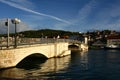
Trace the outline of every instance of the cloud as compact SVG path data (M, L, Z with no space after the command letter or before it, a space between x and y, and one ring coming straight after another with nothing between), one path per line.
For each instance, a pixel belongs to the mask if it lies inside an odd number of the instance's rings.
M27 30L31 30L31 28L25 23L24 22L20 22L17 26L17 32L26 31ZM3 33L7 33L7 26L5 26L5 21L6 23L7 19L0 19L0 34ZM15 25L13 24L12 23L10 19L9 18L9 23L10 29L9 27L10 31L9 29L10 33L14 33L15 29L14 31L15 27L14 29Z
M118 2L111 4L110 2L106 3L104 3L101 1L91 0L93 1L89 1L91 2L85 4L79 11L78 16L79 17L70 22L73 22L74 25L73 26L77 29L75 30L82 31L86 31L94 29L94 30L96 29L101 30L108 29L119 30L120 32L120 27L119 29L120 25L120 6L119 4L120 2ZM72 24L71 26L68 27L72 28Z
M11 2L6 0L0 0L0 2L1 2L8 5L22 10L25 11L35 14L42 16L48 17L56 20L59 21L69 24L70 22L67 21L57 17L50 15L38 12L27 8L20 5L15 2L12 2L15 0L11 0ZM19 1L20 1L21 0L19 0Z
M34 8L35 7L33 3L28 0L9 0L9 1L20 5L24 7L30 8Z
M95 0L93 0L91 1L85 5L80 9L78 14L79 16L79 20L83 20L87 18L95 7L96 7L97 3Z
M84 5L81 9L78 10L78 12L77 16L78 14L77 18L75 18L68 20L72 23L68 24L62 23L58 23L54 24L54 28L59 29L61 29L73 31L82 31L86 28L87 24L87 20L89 16L92 12L93 9L97 6L97 2L95 0L91 0L93 1L90 1Z
M81 6L83 7L78 10L78 15L77 13L78 17L69 21L72 22L72 23L68 25L64 24L64 23L60 25L59 23L59 26L70 26L68 27L64 27L75 31L84 31L90 28L91 28L91 24L88 22L90 14L92 14L94 9L96 8L98 4L96 0L92 0L90 1L83 6Z
M119 29L120 25L120 5L119 4L120 2L115 2L112 4L109 3L105 4L101 4L100 6L106 5L104 6L106 7L100 7L102 8L98 10L100 11L96 12L96 15L94 15L92 21L93 19L93 23L90 24L93 26L95 27L93 28L98 27L98 29L103 29L101 30L105 29L109 29L118 30L120 31L120 27Z

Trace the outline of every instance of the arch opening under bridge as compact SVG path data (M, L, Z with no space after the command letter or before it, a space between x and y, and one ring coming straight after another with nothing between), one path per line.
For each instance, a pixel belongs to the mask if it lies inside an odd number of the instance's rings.
M72 44L67 47L70 49L74 48L79 49L79 46L74 44Z
M19 63L15 66L18 68L31 69L40 67L41 66L37 64L41 64L45 62L48 58L44 55L41 53L35 53L31 54L27 56L20 60L22 61L18 62Z

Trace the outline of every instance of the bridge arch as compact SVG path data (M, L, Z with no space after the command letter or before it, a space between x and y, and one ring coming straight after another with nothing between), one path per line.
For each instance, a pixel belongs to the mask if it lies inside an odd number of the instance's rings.
M72 44L73 45L69 45L68 48L78 48L80 46L76 45Z
M78 44L69 44L68 47L70 49L79 49L80 47L80 45Z
M48 57L42 53L32 53L30 54L25 55L27 54L25 54L18 58L16 63L16 67L17 66L22 63L29 58L30 61L32 59L35 58L33 59L38 58L36 59L40 58L38 59L44 58L42 59L47 59Z
M45 62L48 58L44 55L41 53L33 53L29 55L22 58L21 57L21 61L19 61L16 65L16 67L20 68L24 68L29 69L37 67L37 65L36 64ZM32 66L31 67L31 65L32 65Z

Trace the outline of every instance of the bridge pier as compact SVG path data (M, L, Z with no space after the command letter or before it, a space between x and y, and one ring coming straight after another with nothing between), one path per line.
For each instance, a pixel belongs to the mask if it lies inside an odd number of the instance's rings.
M68 51L68 45L70 45L66 42L60 42L58 43L54 43L42 44L38 44L23 46L18 46L17 48L13 49L14 48L8 49L0 50L0 69L3 68L7 68L16 66L17 64L25 58L33 54L38 53L43 55L47 57L48 58L56 57L60 57L68 55L71 53L69 49Z
M81 50L84 51L88 51L88 45L82 43L80 46Z

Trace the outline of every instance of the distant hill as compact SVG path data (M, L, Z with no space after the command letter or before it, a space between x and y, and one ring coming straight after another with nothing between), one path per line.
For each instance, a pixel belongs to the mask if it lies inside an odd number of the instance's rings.
M20 37L34 38L39 38L43 37L46 38L44 37L50 38L57 37L59 34L60 38L68 38L70 36L75 35L79 35L79 33L77 32L73 32L61 30L57 30L47 29L43 29L39 30L33 30L23 31L16 34ZM0 35L1 37L4 36L4 37L8 35L6 34L2 34ZM14 33L13 33L9 35L12 37L13 35L14 37Z
M36 38L45 37L51 38L56 37L59 35L61 37L67 37L73 35L79 35L79 33L77 32L73 32L60 30L44 29L40 29L42 30L32 30L21 32L18 34L24 37Z

